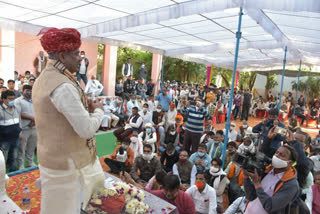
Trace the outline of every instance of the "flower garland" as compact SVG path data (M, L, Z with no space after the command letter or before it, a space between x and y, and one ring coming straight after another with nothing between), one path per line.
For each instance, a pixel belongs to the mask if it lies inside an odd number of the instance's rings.
M103 210L103 201L109 198L116 197L123 195L126 203L124 210L126 214L144 214L148 212L149 206L146 204L144 202L145 195L143 191L130 184L128 184L121 182L114 183L108 188L103 187L94 192L88 205L87 210L90 214L107 214L107 210Z

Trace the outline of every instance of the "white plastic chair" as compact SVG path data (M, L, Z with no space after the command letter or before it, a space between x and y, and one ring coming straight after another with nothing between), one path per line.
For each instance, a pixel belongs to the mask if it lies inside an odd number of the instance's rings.
M16 203L11 200L8 196L6 190L6 183L9 183L9 179L10 178L6 177L6 168L4 156L2 151L0 149L0 213L6 213L4 214L10 213L21 214L26 213L22 211L20 207L16 205Z

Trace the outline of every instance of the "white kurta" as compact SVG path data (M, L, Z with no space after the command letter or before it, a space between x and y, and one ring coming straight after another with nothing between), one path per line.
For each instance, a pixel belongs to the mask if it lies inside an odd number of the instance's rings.
M80 169L76 169L73 161L70 156L68 170L55 170L39 165L42 192L41 207L41 214L63 214L80 213L81 204L83 201L83 207L85 207L90 198L92 193L97 185L102 185L105 178L103 171L98 158L96 160L94 164L90 164ZM51 96L51 101L58 111L62 113L79 136L86 139L93 137L100 125L103 117L103 110L97 109L90 115L81 102L80 96L76 88L71 83L64 83L54 90Z

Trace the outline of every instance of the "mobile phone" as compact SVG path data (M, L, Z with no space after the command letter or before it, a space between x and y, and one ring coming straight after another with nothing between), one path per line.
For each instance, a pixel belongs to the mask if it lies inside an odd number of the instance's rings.
M277 126L274 131L276 133L283 136L287 136L288 134L286 129L284 128L280 128L282 127Z

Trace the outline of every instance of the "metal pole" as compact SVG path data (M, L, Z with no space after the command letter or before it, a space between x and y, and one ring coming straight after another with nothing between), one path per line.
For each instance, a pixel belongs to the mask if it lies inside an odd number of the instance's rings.
M306 106L306 102L308 93L307 95L307 93L309 85L310 80L311 68L308 74L308 78L306 87L305 92L304 105L304 109Z
M233 101L233 97L235 80L237 65L239 49L239 47L241 36L241 24L243 12L242 11L242 7L240 7L240 10L238 22L238 30L236 34L236 45L235 54L233 71L231 91L230 92L230 97L228 109L227 122L225 128L226 131L224 140L223 153L222 162L222 166L224 166L225 159L225 155L228 141L228 134L230 127L230 120Z
M163 86L163 79L164 69L165 61L165 57L164 55L162 59L163 61L162 65L161 78L161 89Z
M300 78L301 70L301 59L300 62L298 75L298 78L296 90L296 94L294 106L293 115L295 115L296 105L298 97L298 91Z
M283 86L285 71L286 59L287 49L287 45L285 48L285 53L283 61L283 67L282 76L281 85L280 94L278 106L278 112L280 112L281 102L282 96Z

